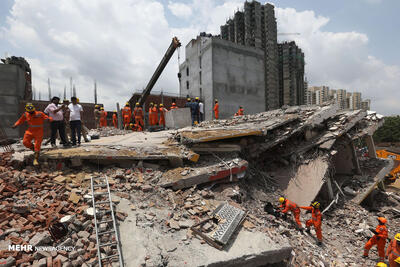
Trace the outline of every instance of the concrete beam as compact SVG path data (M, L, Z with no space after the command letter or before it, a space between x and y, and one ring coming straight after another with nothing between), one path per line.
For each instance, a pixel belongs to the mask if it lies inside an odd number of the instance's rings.
M227 161L223 164L214 164L206 167L192 168L190 172L187 171L181 168L175 169L170 170L164 173L160 180L159 186L163 187L171 187L175 190L190 187L194 185L201 184L214 181L218 181L223 179L232 177L232 179L236 179L244 176L248 166L248 162L239 158Z
M365 134L364 139L367 145L368 149L368 154L370 158L377 158L376 150L373 138L371 135L366 135Z
M376 186L384 180L387 173L389 173L392 169L394 165L394 163L392 159L382 159L386 161L387 161L387 165L379 171L379 172L374 178L374 182L364 189L354 198L352 200L354 203L361 204L369 195L376 187Z

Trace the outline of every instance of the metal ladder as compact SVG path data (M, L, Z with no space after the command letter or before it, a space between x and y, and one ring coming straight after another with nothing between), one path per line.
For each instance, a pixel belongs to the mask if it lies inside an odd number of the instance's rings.
M109 262L118 257L119 261L119 266L122 267L124 266L121 251L119 238L117 230L117 226L114 213L113 206L109 184L107 176L101 177L95 177L91 176L91 187L93 208L95 223L96 236L98 256L98 261L99 267L103 267L103 261L107 260ZM115 245L117 248L117 253L108 256L102 257L101 248L106 247L114 247ZM112 221L112 229L108 229L104 231L99 232L98 226L103 223L108 226L105 228L109 228ZM105 243L101 243L101 237L105 235L110 235L109 238L110 242ZM96 201L96 197L103 198L100 200ZM115 241L112 240L112 236L115 236ZM100 217L101 221L98 221L98 217Z

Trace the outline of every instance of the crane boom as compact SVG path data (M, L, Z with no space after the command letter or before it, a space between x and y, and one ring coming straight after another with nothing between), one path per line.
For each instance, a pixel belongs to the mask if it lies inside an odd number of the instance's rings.
M181 46L181 44L178 39L177 37L174 37L170 45L165 54L151 78L139 99L138 100L140 106L142 106L145 102L156 82L166 66L172 56L177 48Z

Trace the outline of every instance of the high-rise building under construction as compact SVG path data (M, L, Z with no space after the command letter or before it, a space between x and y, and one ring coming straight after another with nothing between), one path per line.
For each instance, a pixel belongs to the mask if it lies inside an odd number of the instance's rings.
M250 46L262 49L264 51L265 93L265 105L267 110L277 108L279 107L279 72L278 57L277 34L277 25L275 15L274 6L268 3L263 5L256 1L248 2L246 0L243 11L237 11L232 19L229 19L225 25L221 26L221 39L228 40L246 46Z
M283 105L301 105L305 103L304 76L304 54L293 42L280 46L282 53L290 53L286 59L279 55L277 39L277 22L275 16L275 7L270 3L262 4L256 1L246 1L243 8L237 12L220 27L221 32L219 36L203 33L195 39L191 40L185 47L185 60L180 66L180 96L194 97L199 96L204 102L206 120L213 118L212 109L215 99L218 99L220 108L220 118L225 118L233 115L237 110L239 105L243 106L247 114L255 113L278 108ZM292 53L296 54L293 58Z

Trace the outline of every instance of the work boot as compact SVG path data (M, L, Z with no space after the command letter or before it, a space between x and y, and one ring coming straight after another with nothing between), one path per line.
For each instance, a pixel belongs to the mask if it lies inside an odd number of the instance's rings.
M317 245L320 246L322 246L322 241L317 241Z
M35 152L33 163L34 166L38 166L39 164L38 160L39 158L39 152Z
M365 258L368 258L368 255L364 255L361 257Z
M306 231L309 235L310 233L310 228L306 228L305 232Z

